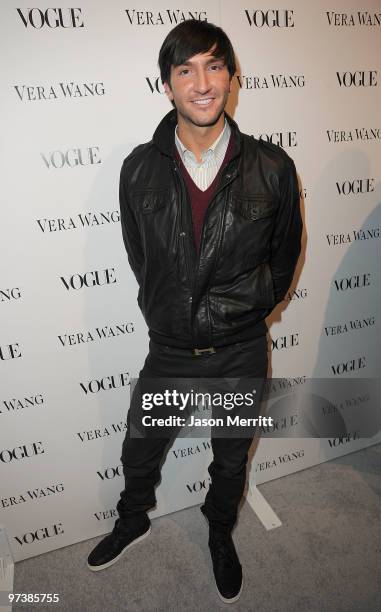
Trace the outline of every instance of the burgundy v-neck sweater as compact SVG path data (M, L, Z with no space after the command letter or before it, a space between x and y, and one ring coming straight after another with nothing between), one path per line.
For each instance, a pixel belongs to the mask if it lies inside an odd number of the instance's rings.
M233 149L233 133L231 133L227 149L222 163L215 178L207 189L203 191L196 185L182 161L176 146L175 147L175 155L180 164L180 166L187 188L191 203L193 224L196 248L198 254L200 247L202 226L207 208L218 186L220 177L223 169L227 164L231 158Z

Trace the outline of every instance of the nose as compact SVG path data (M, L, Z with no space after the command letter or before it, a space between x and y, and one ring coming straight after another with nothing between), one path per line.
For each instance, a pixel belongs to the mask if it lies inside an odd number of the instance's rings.
M210 84L208 74L205 70L201 69L197 71L195 78L194 84L194 88L197 93L203 94L207 93L210 89Z

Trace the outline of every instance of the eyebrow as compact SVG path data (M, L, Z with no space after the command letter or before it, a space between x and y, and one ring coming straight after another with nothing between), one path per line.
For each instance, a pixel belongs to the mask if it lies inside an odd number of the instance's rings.
M222 56L220 57L213 57L206 61L205 63L208 64L215 63L213 62L219 61L223 61L226 59ZM194 63L189 60L188 60L184 62L180 64L178 65L180 66L190 66Z

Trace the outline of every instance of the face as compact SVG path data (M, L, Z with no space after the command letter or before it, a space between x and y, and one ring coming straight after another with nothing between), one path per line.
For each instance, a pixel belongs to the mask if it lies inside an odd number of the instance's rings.
M164 89L169 99L174 102L180 119L189 124L201 127L212 126L217 122L225 107L231 86L231 79L223 58L219 59L212 56L209 52L195 55L187 60L184 64L171 67L170 83L164 83Z

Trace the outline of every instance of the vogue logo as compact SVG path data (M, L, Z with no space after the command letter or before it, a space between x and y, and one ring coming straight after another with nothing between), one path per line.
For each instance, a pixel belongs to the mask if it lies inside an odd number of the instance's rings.
M347 71L342 73L336 72L336 74L340 87L349 87L353 86L358 87L362 87L377 86L377 70L366 71L359 71L351 72Z
M26 9L16 8L23 24L26 28L30 26L36 29L40 29L45 26L52 29L61 28L80 28L84 27L82 12L82 8L49 8L42 10L39 8L30 8Z
M30 458L37 455L45 453L41 440L37 442L29 443L17 447L12 449L4 449L0 451L0 461L4 463L9 463L14 460L18 460L26 458Z
M257 136L258 139L273 143L278 145L284 148L288 148L297 146L296 132L276 132L268 134L262 133Z
M58 338L62 346L72 346L98 340L102 340L116 337L134 332L134 324L130 322L124 324L111 326L106 325L101 328L98 327L94 330L82 332L78 332L71 334L67 334L59 335Z
M44 403L44 400L42 394L38 394L30 397L26 397L22 399L18 399L14 398L9 400L3 400L2 404L3 403L7 412L18 411L16 410L27 408L25 407L40 405ZM0 413L5 412L4 410L0 409Z
M249 90L249 89L290 88L305 87L305 79L304 75L293 75L271 74L267 76L255 76L235 75L240 89L244 89Z
M334 375L340 375L346 373L357 371L366 367L366 360L365 356L361 356L363 357L354 358L346 362L344 362L334 365L330 365Z
M165 93L160 77L153 78L147 77L145 77L151 93L161 93L159 94Z
M109 480L114 478L117 476L123 476L123 465L121 464L116 467L116 468L112 467L106 468L104 472L97 471L97 474L102 481L106 479Z
M334 282L337 291L345 291L349 289L360 288L370 286L371 282L370 277L371 277L370 273L365 273L361 275L357 274L350 277L346 277L339 280L335 279Z
M58 85L42 86L32 85L34 86L20 85L13 85L16 91L20 101L39 101L56 100L68 98L77 98L101 96L105 94L105 88L103 82L78 83L72 82L65 83L61 81Z
M185 12L178 9L161 11L144 11L133 9L126 9L125 11L127 15L129 23L132 25L136 25L140 26L145 25L151 26L160 25L175 25L189 19L195 19L201 21L207 21L207 15L206 11L187 11Z
M271 350L279 350L292 348L299 345L299 333L294 333L287 336L282 336L275 339L271 339Z
M82 275L78 273L74 274L67 279L61 276L60 278L64 286L67 290L74 289L79 290L84 286L88 287L103 286L101 285L115 284L117 281L114 275L116 270L112 268L100 271L97 270L88 272Z
M203 480L196 481L192 484L186 484L186 487L190 493L197 493L208 489L211 481L211 477L208 477Z
M58 523L48 527L40 528L33 532L29 532L19 537L15 535L15 540L21 545L34 543L36 540L41 541L64 533L64 531L62 523Z
M112 211L79 213L74 217L51 219L44 218L35 220L43 233L48 232L61 231L105 225L121 221L120 220L120 210L116 210Z
M340 184L336 181L336 185L339 195L344 195L369 193L374 191L374 187L373 183L375 179L373 178L368 178L366 179L356 179L352 181L347 180Z
M355 432L350 432L348 433L344 436L336 437L338 438L328 439L329 446L332 447L330 448L343 445L347 443L355 440L360 439L359 431L353 431Z
M17 287L13 287L15 288L1 289L0 290L0 301L3 302L20 299L21 295L21 290Z
M338 27L343 26L353 26L357 25L364 26L381 26L381 13L370 13L366 11L357 11L357 13L338 13L331 11L326 11L326 15L328 20L328 24Z
M360 141L381 140L381 128L356 128L353 130L340 131L332 130L327 130L327 136L329 142L347 142Z
M245 9L245 13L250 26L261 27L267 27L271 28L276 27L294 27L293 10L281 9L262 11L264 10L256 10L250 11Z
M286 417L277 418L273 420L271 425L263 426L263 424L260 428L263 434L269 433L273 433L275 431L280 431L288 429L292 429L298 425L298 414L290 415Z
M130 384L129 373L122 373L117 376L113 375L109 376L106 376L99 380L98 379L94 379L85 384L81 382L80 386L86 395L90 392L91 393L97 393L101 390L107 390L119 388L123 387Z
M22 356L21 351L21 350L18 343L12 343L14 344L4 345L0 346L0 359L3 361L21 357Z
M40 154L47 168L49 169L53 167L57 169L61 168L66 165L71 168L81 165L81 166L92 165L101 163L101 160L99 156L99 147L94 146L94 147L70 149L64 152L57 150L47 153L49 154L42 153Z

